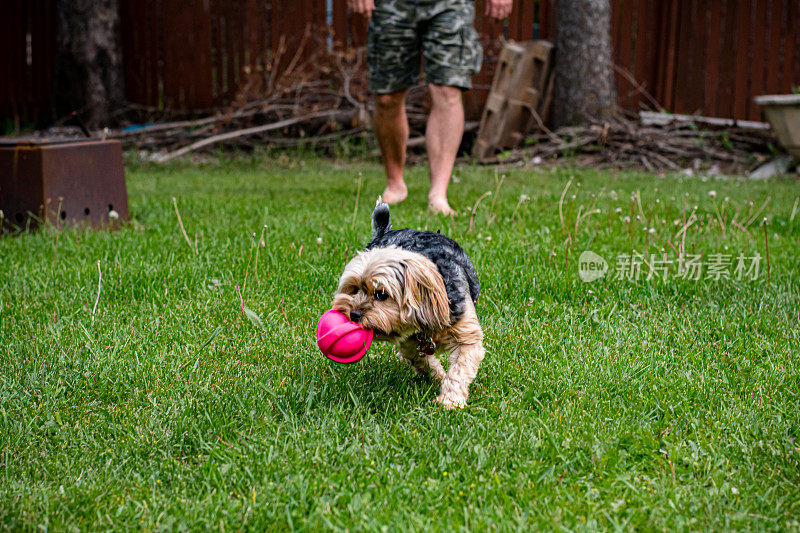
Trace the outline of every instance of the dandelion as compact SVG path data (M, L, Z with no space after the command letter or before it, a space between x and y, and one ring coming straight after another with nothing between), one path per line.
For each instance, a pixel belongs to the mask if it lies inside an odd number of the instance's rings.
M710 190L708 193L708 194L711 198L715 198L717 196L717 192L714 190Z

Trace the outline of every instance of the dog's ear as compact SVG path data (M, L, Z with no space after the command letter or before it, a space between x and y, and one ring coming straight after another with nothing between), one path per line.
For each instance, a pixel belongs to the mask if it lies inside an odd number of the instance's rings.
M418 258L412 258L403 259L405 269L401 310L403 321L416 325L420 330L431 331L437 331L445 328L449 324L450 316L449 302L444 282L436 266L430 261L422 257Z

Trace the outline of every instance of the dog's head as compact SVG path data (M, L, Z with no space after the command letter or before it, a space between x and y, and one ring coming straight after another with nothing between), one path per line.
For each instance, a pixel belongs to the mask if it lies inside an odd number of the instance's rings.
M348 263L342 276L331 308L343 313L353 321L375 331L381 337L403 336L416 331L434 332L442 330L449 324L450 314L449 303L444 282L436 266L423 255L391 246L384 248L374 248L360 253Z

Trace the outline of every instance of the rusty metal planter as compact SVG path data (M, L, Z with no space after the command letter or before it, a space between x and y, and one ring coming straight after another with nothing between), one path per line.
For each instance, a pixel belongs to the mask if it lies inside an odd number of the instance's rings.
M90 224L96 227L108 225L110 212L114 220L126 220L129 216L121 147L119 141L83 140L11 139L0 141L0 210L3 212L3 229L19 229L45 220L56 227L66 224Z

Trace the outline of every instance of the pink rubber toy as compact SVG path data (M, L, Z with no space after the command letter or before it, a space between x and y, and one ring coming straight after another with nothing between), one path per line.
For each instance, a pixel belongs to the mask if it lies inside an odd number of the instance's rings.
M318 323L316 333L318 346L325 356L336 362L346 364L353 363L363 358L370 346L373 339L373 331L363 328L356 323L349 320L343 313L334 310L330 310L323 314Z

